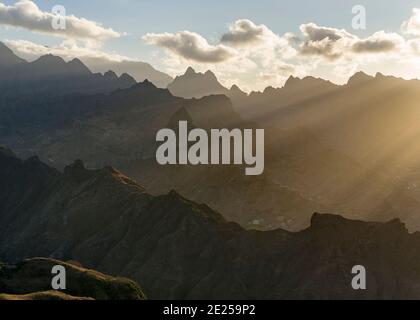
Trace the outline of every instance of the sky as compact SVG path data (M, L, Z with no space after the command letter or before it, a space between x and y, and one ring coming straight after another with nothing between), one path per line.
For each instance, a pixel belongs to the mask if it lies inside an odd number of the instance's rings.
M284 1L276 0L251 1L247 0L211 1L183 0L91 0L87 1L69 0L11 0L0 0L0 39L18 54L30 60L49 52L69 58L76 56L95 56L113 61L124 60L136 60L150 63L156 68L173 76L183 73L188 66L192 66L198 71L213 70L226 87L236 83L245 90L262 90L267 86L281 87L290 75L301 77L310 75L327 79L342 85L355 72L361 70L371 74L378 72L406 78L420 78L420 9L420 1L363 0L353 1L321 0L317 1L303 0ZM56 30L51 27L52 7L62 5L66 11L66 30ZM366 16L365 27L359 19L355 30L352 19L362 17L359 12L351 13L355 5L362 5Z

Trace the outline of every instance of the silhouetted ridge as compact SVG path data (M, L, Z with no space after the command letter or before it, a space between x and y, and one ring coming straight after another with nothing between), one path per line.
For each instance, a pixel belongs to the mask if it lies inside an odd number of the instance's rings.
M196 72L192 67L188 67L185 73L183 74L186 76L191 76L196 74Z
M65 65L66 63L63 58L50 54L46 54L31 62L32 65L38 65L48 67L54 67L60 65Z
M109 93L117 89L122 89L130 87L136 83L134 79L126 76L118 78L114 72L109 72L104 75L100 74L93 74L85 64L77 58L67 62L61 57L50 54L44 55L29 63L18 57L8 48L4 44L0 44L0 66L3 70L0 74L0 89L3 95L9 99L5 106L15 107L12 104L17 102L23 96L31 96L32 101L39 99L44 101L58 97L77 93L82 94L86 94Z
M71 68L75 74L76 73L82 75L87 75L91 74L91 72L87 66L83 64L83 62L77 58L75 58L67 63L69 68Z
M186 98L199 98L210 95L215 94L227 94L229 90L222 86L213 72L209 70L204 73L198 73L191 67L189 67L184 74L175 78L172 83L168 84L168 88L173 95L176 96Z
M4 43L0 42L0 67L10 67L26 63L26 61L22 59L15 55L13 51L7 47Z
M140 86L146 88L150 88L157 89L157 87L151 82L147 79L142 82L138 84Z
M375 79L374 77L368 75L362 71L360 71L356 73L351 77L350 77L347 84L350 85L356 85L363 84L367 82L371 81Z
M134 78L130 75L126 73L124 73L120 76L120 80L128 82L134 83L136 82Z
M118 77L115 72L114 72L110 70L111 71L108 71L103 75L107 78L114 79L118 79Z
M382 230L385 230L391 234L408 234L408 231L404 223L399 219L393 219L387 222L367 222L359 220L354 220L348 219L338 215L329 214L325 214L315 213L311 220L311 225L310 230L324 230L326 229L330 230L339 231L340 229L345 230L349 228L366 228L366 226L376 227Z

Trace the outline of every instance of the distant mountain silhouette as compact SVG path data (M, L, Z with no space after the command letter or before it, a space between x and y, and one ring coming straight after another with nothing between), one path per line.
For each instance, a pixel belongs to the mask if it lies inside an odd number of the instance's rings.
M138 82L142 82L146 79L150 81L158 87L162 88L166 88L173 80L170 76L153 68L150 64L138 61L126 61L116 62L108 61L103 59L87 58L82 58L83 62L94 72L98 72L102 73L107 71L112 70L119 75L126 74L130 74Z
M221 95L221 94L229 96L231 92L220 83L213 72L209 71L202 73L198 73L191 67L189 67L184 74L175 78L173 82L168 85L168 88L173 95L189 99L190 98L200 98L211 95ZM235 85L232 89L232 94L241 94L242 91Z
M26 63L26 61L18 57L14 54L12 50L11 50L5 45L1 42L0 43L0 68L2 69L6 68L10 68L10 67Z
M18 57L1 42L0 47L0 88L2 91L3 99L8 98L16 99L20 96L25 95L39 95L44 94L48 96L56 96L73 94L77 93L82 94L87 94L108 93L118 89L127 88L137 83L133 78L125 74L120 77L92 73L79 59L74 59L69 62L65 62L62 58L51 55L46 55L41 57L34 61L29 63Z
M87 170L79 160L60 173L34 158L24 161L17 159L10 151L0 150L0 193L3 199L0 203L0 260L11 262L34 256L46 256L58 259L78 261L84 266L119 276L130 277L140 282L149 298L158 299L419 299L420 272L412 264L420 259L420 234L409 234L399 219L384 223L350 221L338 216L313 214L310 228L298 233L292 233L281 230L266 232L246 231L235 224L226 222L222 216L208 207L185 199L174 192L156 198L148 194L142 186L110 167L98 170ZM369 280L368 291L358 291L351 289L352 269L357 264L367 267ZM49 261L35 260L24 263L20 274L12 271L16 283L23 280L24 275L49 265ZM77 295L87 289L82 277L69 284ZM70 278L81 269L71 268ZM22 288L32 285L25 282ZM90 277L85 272L83 278Z

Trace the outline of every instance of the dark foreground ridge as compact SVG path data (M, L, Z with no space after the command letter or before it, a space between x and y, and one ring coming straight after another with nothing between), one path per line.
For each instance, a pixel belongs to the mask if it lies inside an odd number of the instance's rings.
M61 173L47 166L35 158L23 161L15 157L11 151L0 149L0 260L11 263L35 256L49 257L66 261L79 261L82 265L111 275L127 277L138 281L150 299L388 299L420 299L420 234L410 234L399 220L383 223L353 221L334 215L315 214L309 229L296 233L279 230L265 232L247 231L236 224L227 222L222 216L207 206L187 200L174 191L166 195L157 197L149 195L141 185L114 169L88 170L80 160L68 167ZM363 265L367 271L367 291L356 291L351 288L352 268L356 265Z
M145 296L136 283L128 279L111 277L95 271L82 268L72 263L66 263L52 259L38 258L33 259L29 259L14 265L0 264L0 300L144 300ZM54 291L51 287L51 269L58 264L65 267L66 272L67 286L64 291Z

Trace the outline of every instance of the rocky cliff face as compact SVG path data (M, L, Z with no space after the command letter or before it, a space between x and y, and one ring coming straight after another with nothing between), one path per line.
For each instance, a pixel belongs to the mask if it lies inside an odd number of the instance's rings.
M371 223L349 220L333 215L314 214L309 229L296 233L279 230L266 232L246 231L234 223L229 223L219 214L208 207L185 199L174 192L156 198L147 194L142 186L112 168L88 171L79 160L60 173L44 165L36 159L21 161L4 149L0 154L0 193L2 197L0 213L0 258L4 261L19 261L27 257L42 256L79 261L85 266L114 275L125 276L137 280L150 298L271 299L351 299L420 298L420 268L417 263L420 257L420 235L409 233L398 219L387 223ZM354 265L364 265L367 270L367 291L354 291L351 287L351 270Z

